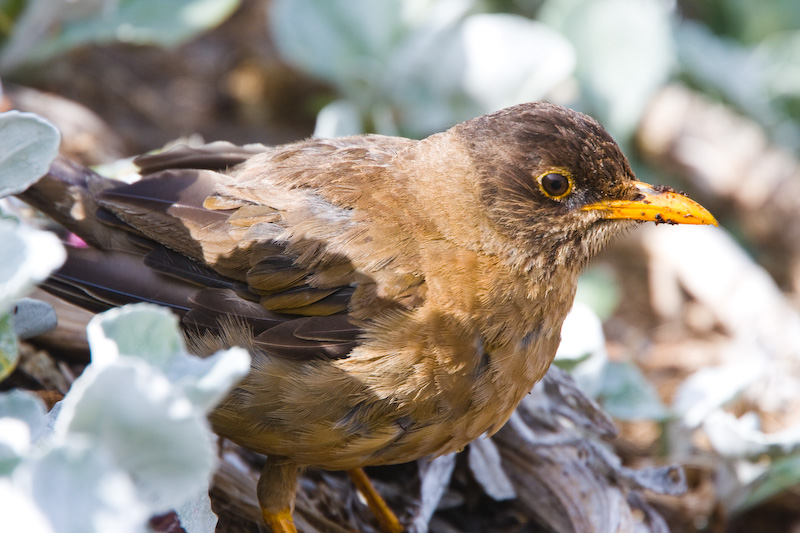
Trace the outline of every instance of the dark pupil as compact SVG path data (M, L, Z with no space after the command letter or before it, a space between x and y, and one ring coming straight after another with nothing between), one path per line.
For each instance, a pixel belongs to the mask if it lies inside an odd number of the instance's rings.
M545 191L549 194L555 196L563 194L568 189L568 181L566 177L557 173L551 173L546 175L542 179L542 185Z

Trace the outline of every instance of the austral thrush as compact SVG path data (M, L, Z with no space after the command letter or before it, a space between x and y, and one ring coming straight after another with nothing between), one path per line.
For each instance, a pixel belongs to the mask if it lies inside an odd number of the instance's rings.
M313 139L275 147L214 144L195 149L183 147L136 159L144 178L131 186L108 180L62 159L55 162L49 174L21 196L83 238L92 247L71 249L68 263L47 283L52 291L94 311L141 300L165 304L181 315L188 335L201 350L236 344L248 347L254 356L251 373L222 402L209 418L218 434L268 457L257 491L264 517L276 531L290 531L298 470L307 466L336 470L404 462L459 450L480 435L497 431L549 367L559 344L561 325L573 302L579 272L610 239L639 221L697 224L717 224L704 208L682 195L636 181L627 160L609 134L592 118L557 105L529 102L470 120L421 141L367 134L333 140Z

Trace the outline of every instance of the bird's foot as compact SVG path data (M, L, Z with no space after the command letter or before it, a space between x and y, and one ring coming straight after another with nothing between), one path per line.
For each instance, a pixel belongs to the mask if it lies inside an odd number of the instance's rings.
M292 516L291 510L287 508L275 513L262 508L262 515L265 521L271 529L272 533L297 533Z
M373 486L362 468L347 470L350 477L357 489L365 499L368 506L380 524L380 528L383 533L403 533L404 529L395 515L380 495Z

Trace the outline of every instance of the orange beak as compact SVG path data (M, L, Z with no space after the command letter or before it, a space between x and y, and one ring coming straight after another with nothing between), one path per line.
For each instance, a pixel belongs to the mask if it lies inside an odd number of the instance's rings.
M658 223L679 224L706 224L718 226L718 223L711 213L699 204L685 196L668 189L660 190L648 184L636 181L634 184L643 197L636 200L605 200L584 206L580 210L601 212L605 219L621 219L651 221Z

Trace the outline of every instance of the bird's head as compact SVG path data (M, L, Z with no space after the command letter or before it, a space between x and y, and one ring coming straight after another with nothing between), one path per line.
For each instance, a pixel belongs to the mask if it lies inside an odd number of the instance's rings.
M665 187L654 187L636 180L627 160L616 143L597 121L587 115L556 105L545 103L528 103L512 107L462 123L453 129L461 140L478 175L480 199L493 226L513 244L509 249L516 253L536 254L539 264L556 266L567 264L580 268L614 236L637 222L648 221L676 224L717 224L713 216L696 202Z

